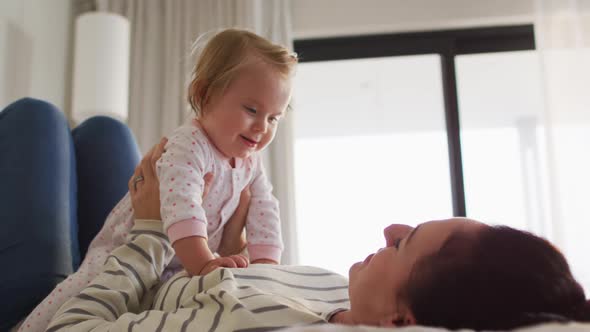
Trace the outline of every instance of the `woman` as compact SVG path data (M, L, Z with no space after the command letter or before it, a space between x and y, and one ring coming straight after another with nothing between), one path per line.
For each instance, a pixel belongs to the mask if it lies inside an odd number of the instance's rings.
M205 276L189 278L183 271L160 286L159 275L172 256L170 245L162 232L159 212L158 183L154 172L155 162L163 152L162 142L148 153L132 177L143 176L143 181L129 181L136 220L131 243L116 249L106 262L104 270L80 295L62 306L52 321L48 331L68 330L83 331L99 327L106 330L129 330L135 327L139 330L185 330L189 329L228 330L271 328L325 322L350 325L401 326L416 324L449 328L494 329L507 329L544 322L590 321L590 306L580 285L575 281L563 256L548 242L531 234L506 227L491 227L479 222L463 218L426 222L415 228L402 225L392 225L385 229L386 246L350 268L348 288L345 279L325 270L307 267L279 267L251 265L248 269L218 269ZM237 267L245 267L248 263L239 255L230 257ZM238 242L240 232L235 232L235 237ZM242 229L237 221L233 227Z

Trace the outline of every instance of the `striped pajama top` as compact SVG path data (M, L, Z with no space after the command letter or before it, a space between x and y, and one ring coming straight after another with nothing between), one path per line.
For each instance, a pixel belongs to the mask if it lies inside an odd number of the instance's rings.
M220 268L204 276L189 277L184 270L161 285L160 275L173 256L173 251L159 221L137 220L130 234L130 242L115 249L106 260L101 273L78 295L66 302L53 317L47 331L250 331L267 331L284 327L322 323L326 323L334 313L349 308L347 279L337 274L315 267L298 266L252 265L245 269Z

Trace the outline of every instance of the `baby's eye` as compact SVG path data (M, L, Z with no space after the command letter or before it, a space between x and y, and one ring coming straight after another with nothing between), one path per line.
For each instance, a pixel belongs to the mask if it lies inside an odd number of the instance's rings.
M394 240L393 246L397 249L399 249L399 245L400 245L402 239L400 238L398 238Z
M250 107L244 106L245 109L248 113L255 114L257 113L256 109Z
M278 117L270 117L269 120L269 122L274 123L276 123L280 120L279 119Z

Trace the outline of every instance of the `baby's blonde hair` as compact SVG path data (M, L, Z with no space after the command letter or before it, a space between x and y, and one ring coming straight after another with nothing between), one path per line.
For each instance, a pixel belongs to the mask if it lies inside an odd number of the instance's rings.
M266 39L246 30L232 28L223 30L214 35L207 43L198 56L192 72L191 81L188 88L188 100L197 117L201 115L203 108L210 98L217 94L222 94L242 67L247 65L252 56L269 64L281 74L288 77L292 74L298 61L296 54L284 47L273 43Z

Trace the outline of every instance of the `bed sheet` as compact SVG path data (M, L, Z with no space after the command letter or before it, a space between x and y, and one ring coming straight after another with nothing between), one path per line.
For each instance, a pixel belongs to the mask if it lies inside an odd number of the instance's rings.
M322 325L318 325L302 327L297 327L281 330L281 332L365 332L450 332L450 330L444 329L419 326L415 326L400 328L383 328L364 326L348 326L329 324L324 324ZM513 330L515 332L575 332L590 331L590 323L579 323L561 324L550 323L546 324L542 324L530 327ZM473 332L473 330L462 329L457 331L464 332Z

